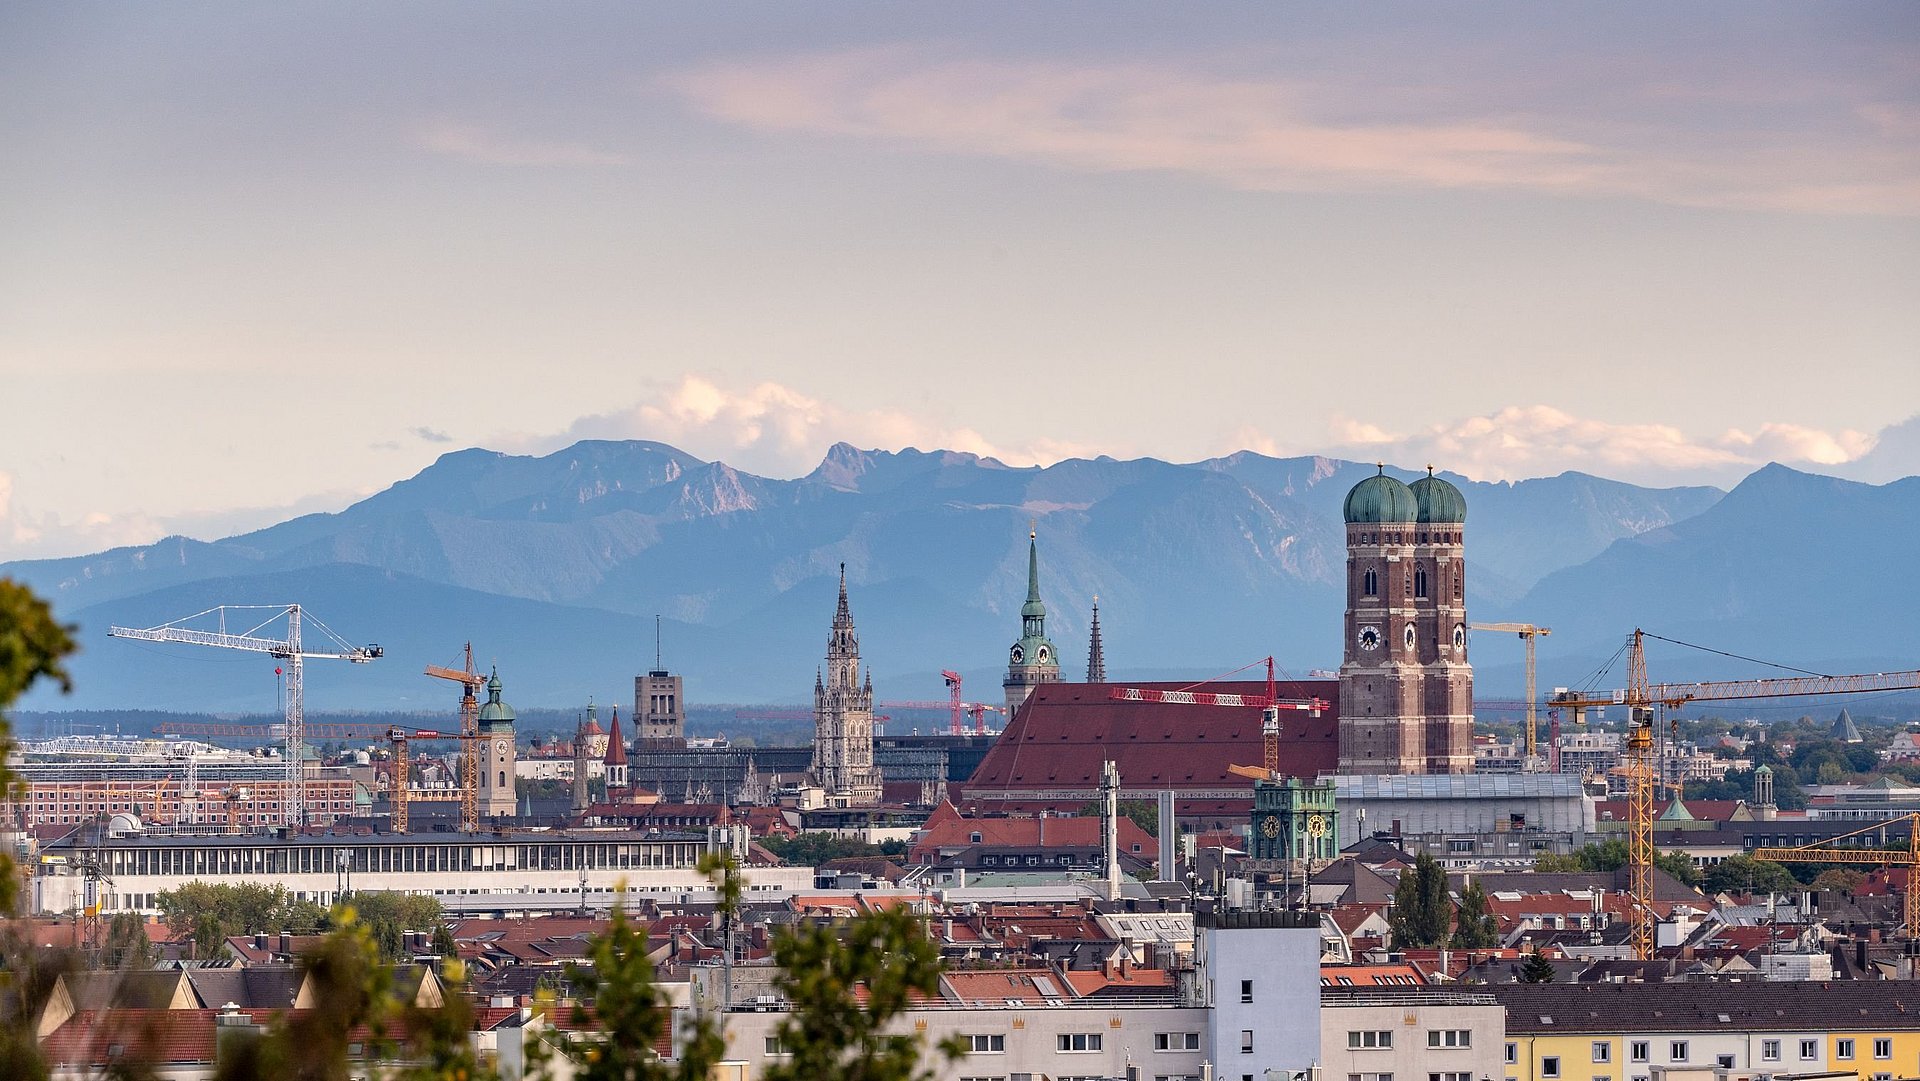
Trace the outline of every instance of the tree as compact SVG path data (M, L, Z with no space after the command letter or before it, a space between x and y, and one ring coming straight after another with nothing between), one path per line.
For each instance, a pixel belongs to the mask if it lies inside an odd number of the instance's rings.
M937 995L942 967L938 948L928 937L918 916L902 906L862 915L845 923L804 925L786 933L776 943L773 954L780 971L775 984L792 1006L776 1032L789 1057L765 1069L764 1081L930 1081L936 1075L920 1065L925 1042L923 1035L887 1033L888 1024L911 1004L913 994ZM936 1046L945 1059L957 1057L963 1050L956 1035Z
M1536 950L1528 955L1521 967L1519 976L1520 982L1532 984L1556 982L1556 972L1551 962Z
M12 744L5 711L40 678L54 680L64 692L72 686L62 661L75 649L73 626L57 623L48 605L27 588L10 579L0 578L0 791L11 792L16 778L4 765ZM38 948L10 922L0 934L0 1077L29 1079L47 1077L48 1066L41 1051L35 1024L60 975L77 967L73 951ZM0 918L11 917L16 911L19 876L9 853L0 848Z
M1702 873L1691 857L1684 852L1676 850L1663 853L1656 852L1654 859L1655 868L1666 873L1670 876L1686 885L1696 886L1702 881Z
M1394 944L1399 948L1423 948L1441 945L1447 942L1451 933L1453 912L1444 871L1433 857L1422 851L1416 858L1414 866L1402 870L1391 907L1390 920Z
M1784 894L1798 892L1800 888L1796 879L1781 865L1771 861L1761 860L1742 854L1736 854L1707 869L1704 879L1704 888L1708 894L1731 893L1755 893L1764 892Z
M300 961L313 983L314 1008L284 1015L262 1035L244 1029L225 1037L215 1081L346 1081L352 1059L350 1039L364 1031L360 1055L367 1060L391 1059L391 1042L386 1036L387 1023L399 1010L390 970L379 962L378 952L366 928L356 921L351 907L336 910L336 929Z
M1579 858L1571 854L1563 854L1544 852L1536 856L1533 868L1536 872L1551 873L1563 873L1580 872L1584 869Z
M802 833L792 838L768 837L762 841L762 846L791 865L817 867L835 859L855 857L888 855L883 847L853 838L824 833Z
M697 1015L683 1031L677 1064L670 1066L660 1060L653 1050L672 1022L671 1002L655 983L646 930L629 922L623 904L615 901L607 933L593 938L584 965L569 964L566 971L579 996L571 1016L577 1031L555 1030L551 1045L571 1068L561 1071L542 1049L535 1048L535 1064L541 1077L565 1076L590 1081L705 1081L725 1055L724 1039L711 1017ZM730 927L740 908L741 884L737 863L730 857L711 854L702 858L699 868L714 881L718 895L716 908L723 927Z
M1158 836L1159 823L1157 806L1154 802L1145 800L1118 800L1117 809L1120 816L1131 820L1150 836ZM1103 804L1098 800L1085 802L1077 811L1078 817L1098 818L1103 812Z
M40 678L56 681L64 692L71 689L71 681L62 661L76 648L73 637L77 627L56 622L48 605L27 588L10 579L0 578L0 789L11 790L15 778L4 764L11 744L9 730L4 711ZM0 917L14 914L18 881L10 855L0 850Z
M321 930L313 924L319 907L296 899L283 885L254 882L215 882L194 881L156 895L155 902L175 939L191 939L198 959L217 958L224 949L226 938L248 934Z
M1853 868L1836 867L1825 870L1816 877L1811 884L1813 890L1854 891L1866 878L1865 873Z
M120 912L113 916L107 927L102 957L103 966L110 969L144 969L152 966L154 952L142 916L132 912Z
M355 909L359 922L363 924L374 941L382 961L389 963L408 959L411 955L405 947L405 933L409 931L433 932L444 925L441 904L432 896L385 891L352 893L346 899Z
M1489 948L1499 943L1498 922L1488 910L1486 892L1479 881L1470 883L1462 893L1457 911L1456 926L1451 942L1455 948L1472 949Z

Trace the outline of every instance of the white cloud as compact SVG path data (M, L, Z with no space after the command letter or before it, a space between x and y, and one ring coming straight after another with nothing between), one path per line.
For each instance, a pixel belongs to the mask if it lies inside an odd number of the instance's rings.
M581 439L649 439L668 443L694 454L766 476L796 476L810 471L835 441L863 447L895 450L910 446L973 453L1012 465L1044 464L1095 452L1081 445L1044 438L1011 444L994 442L970 427L947 425L899 410L862 410L845 408L774 381L737 389L698 375L687 375L644 400L618 412L582 417L557 436L516 440L531 450L550 450Z
M1410 467L1428 464L1482 480L1516 480L1574 470L1640 483L1729 483L1771 460L1817 471L1856 460L1872 450L1877 437L1852 430L1829 431L1790 423L1766 423L1751 432L1735 429L1702 438L1667 424L1620 422L1578 417L1549 405L1513 406L1491 414L1438 424L1414 432L1397 434L1339 415L1329 425L1330 455L1361 460L1384 460Z
M1741 128L1704 113L1705 103L1674 100L1669 87L1618 84L1618 76L1525 114L1497 86L1467 79L1422 86L1413 72L1360 98L1304 73L1224 73L1205 64L1024 62L941 58L919 49L864 49L770 60L716 63L668 76L665 83L711 117L756 130L904 141L942 152L1021 159L1087 172L1161 171L1187 174L1248 190L1295 191L1393 187L1509 189L1637 198L1687 205L1751 207L1825 213L1920 214L1919 165L1910 140L1896 138L1910 114L1892 106L1849 103L1838 90L1796 104L1806 117ZM1611 102L1638 102L1647 109L1615 109Z
M498 134L478 125L449 123L430 127L420 134L420 145L431 152L481 164L504 166L550 167L616 166L630 164L631 158L624 154L602 150L579 142L526 139Z

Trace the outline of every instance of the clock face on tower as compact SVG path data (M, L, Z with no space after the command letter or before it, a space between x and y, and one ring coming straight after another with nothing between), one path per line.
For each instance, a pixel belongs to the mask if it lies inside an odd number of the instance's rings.
M1044 644L1036 650L1036 660L1038 664L1045 665L1051 660L1050 650Z
M1024 662L1024 653L1023 648L1018 644L1011 646L1010 655L1011 664L1018 665Z
M1369 625L1360 627L1357 638L1357 642L1361 649L1371 651L1379 647L1381 640L1380 630L1376 627Z
M1275 838L1280 834L1281 830L1279 819L1271 816L1264 819L1261 826L1261 833L1268 838Z
M1327 823L1324 815L1315 814L1308 817L1306 825L1306 833L1311 837L1319 837L1325 835L1327 831Z
M507 758L511 746L509 740L503 738L495 740L494 744L497 758L503 761Z
M1415 626L1410 623L1406 625L1404 632L1404 642L1407 650L1412 650L1415 646L1417 638Z

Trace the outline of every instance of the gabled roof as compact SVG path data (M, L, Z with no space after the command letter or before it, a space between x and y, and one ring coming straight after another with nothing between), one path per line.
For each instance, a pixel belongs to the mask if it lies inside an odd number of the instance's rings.
M1124 786L1184 791L1245 791L1244 800L1182 796L1183 813L1242 813L1250 803L1252 780L1228 771L1231 765L1258 765L1263 759L1260 709L1114 700L1112 684L1044 683L1035 687L964 787L961 802L991 807L1001 802L981 800L982 794L1069 790L1091 794L1098 790L1103 761L1115 761ZM1283 698L1320 698L1329 704L1318 718L1289 710L1282 717L1281 765L1288 775L1312 777L1337 768L1338 680L1279 682L1276 693ZM1224 681L1205 684L1209 692L1264 695L1265 681ZM1189 683L1139 683L1132 686L1169 690L1189 689Z

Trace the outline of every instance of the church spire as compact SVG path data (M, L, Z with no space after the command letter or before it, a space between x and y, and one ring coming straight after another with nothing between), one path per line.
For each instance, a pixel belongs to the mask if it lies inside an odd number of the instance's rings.
M848 600L845 563L841 562L839 566L839 584L838 601L834 624L835 628L852 624Z
M1092 609L1092 616L1087 674L1087 682L1091 684L1104 684L1106 680L1103 646L1099 618L1098 597L1096 593Z
M1028 580L1028 591L1022 615L1036 615L1043 618L1045 613L1038 586L1037 551L1037 523L1030 523L1030 542Z

